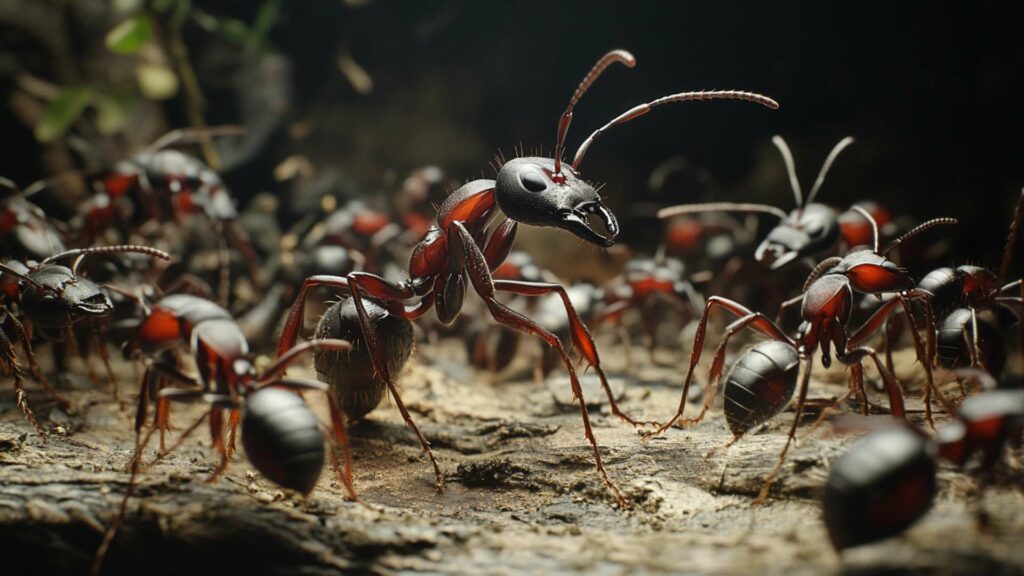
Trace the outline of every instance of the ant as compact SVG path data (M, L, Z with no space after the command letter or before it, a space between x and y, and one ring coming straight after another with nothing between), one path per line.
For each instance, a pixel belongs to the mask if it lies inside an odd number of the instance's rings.
M399 396L384 348L366 310L365 299L374 298L391 314L415 320L433 308L442 324L450 324L461 314L468 283L484 302L495 321L507 327L535 335L557 349L569 374L574 397L578 400L586 438L591 447L598 475L624 508L627 501L606 474L592 429L575 366L561 340L553 333L496 299L497 291L533 296L556 293L561 297L572 327L572 342L597 373L610 399L612 395L601 367L599 355L586 325L581 321L561 284L495 280L491 274L505 259L513 244L518 224L561 228L592 244L606 248L613 245L620 229L616 218L602 200L595 187L582 179L578 170L587 150L606 130L644 115L660 105L697 100L726 99L750 101L773 109L779 106L774 100L758 94L739 91L686 92L665 96L629 109L595 131L579 146L571 164L562 162L564 144L576 103L606 68L615 62L633 68L636 59L626 50L612 50L598 60L577 87L559 121L553 158L519 157L503 163L495 179L472 180L448 196L437 213L437 223L413 249L406 280L393 282L369 273L354 272L344 276L315 276L307 279L292 308L283 332L279 350L292 346L298 335L308 292L315 286L331 286L349 291L357 311L359 322L375 371L385 383L405 421L415 433L434 468L437 491L443 491L443 476L427 441L416 426ZM607 234L602 234L590 223L591 216L601 220ZM613 414L629 422L634 422L611 401ZM487 227L498 208L506 216L492 227ZM405 301L417 298L418 302L406 308Z
M703 300L687 277L683 261L666 256L662 248L655 257L638 255L627 262L620 276L612 280L605 288L604 305L595 325L607 322L620 322L625 311L631 308L640 310L642 325L647 338L648 350L652 364L657 346L657 329L659 322L665 318L666 309L680 313L684 322L692 319L703 306Z
M965 400L958 409L950 409L955 419L938 429L936 436L932 437L909 425L887 427L872 433L860 440L834 462L824 488L823 513L831 542L837 551L889 538L905 531L929 510L937 490L936 471L939 458L961 468L976 455L980 455L980 492L988 482L1006 449L1020 446L1024 420L1024 390L995 390L996 381L989 373L974 369L960 369L957 376L978 379L987 390Z
M234 199L220 175L198 158L169 147L208 137L240 134L243 130L235 125L204 129L185 128L171 131L129 158L117 162L97 177L89 176L98 189L81 207L71 223L78 230L80 243L91 243L100 233L111 228L126 229L143 224L147 220L180 222L186 217L197 214L201 215L214 225L221 242L220 252L226 253L228 243L241 253L248 264L253 282L259 286L258 259L245 231L237 224L238 214ZM75 176L80 172L70 172L36 183L32 188L40 190L55 181ZM222 254L222 280L226 274L226 254ZM222 300L226 300L227 286L221 286Z
M241 423L243 448L252 465L269 480L285 488L307 495L315 488L325 461L324 439L344 449L344 469L331 449L329 455L337 476L351 498L357 501L351 478L352 463L348 448L347 432L329 386L316 380L284 377L285 369L308 351L330 350L341 353L353 349L349 342L333 339L314 339L287 350L265 369L258 371L248 358L248 345L239 328L230 318L208 318L217 313L212 302L205 305L196 300L181 297L178 308L179 317L168 315L169 307L163 306L140 326L140 336L151 343L169 339L170 329L177 328L181 338L191 342L190 348L198 371L197 378L183 373L173 364L161 359L151 363L143 376L135 422L135 447L130 466L129 484L114 519L108 528L94 558L92 573L98 574L105 556L125 517L128 502L134 493L144 451L155 431L160 430L162 448L151 465L170 454L204 423L208 422L212 444L221 461L206 480L213 483L225 471L234 448L236 427ZM185 429L172 446L164 446L164 433L168 428L170 402L204 402L209 406L198 419ZM298 394L306 391L322 392L328 396L331 421L330 433ZM153 426L142 435L152 384L157 384L156 407ZM206 315L206 319L192 325L188 319ZM224 438L224 426L229 426L229 439ZM167 380L173 382L174 387L162 387Z
M66 250L61 231L48 219L44 211L27 199L35 190L34 186L24 191L9 179L0 177L0 246L6 254L18 258L40 260L52 254Z
M42 438L46 438L47 433L36 418L28 403L22 380L21 361L14 349L14 344L20 341L32 374L43 386L47 393L62 403L67 404L51 387L42 372L33 351L31 341L34 333L56 339L67 337L73 340L72 328L79 323L107 317L113 308L110 300L99 285L79 275L79 267L86 256L100 254L105 255L134 252L166 260L170 258L165 252L150 247L131 245L117 245L69 250L48 257L37 263L26 264L14 261L0 264L0 365L7 374L13 377L16 401L24 416ZM117 385L104 341L97 339L100 355L105 365L115 398L117 397ZM72 258L71 267L57 263Z
M841 152L855 142L852 137L843 138L832 150L826 158L808 195L804 197L795 170L795 165L791 151L783 138L777 135L771 140L782 154L796 202L796 208L788 214L777 207L762 204L719 202L696 204L686 204L662 209L658 213L659 218L666 219L682 214L717 212L763 213L779 218L779 224L771 230L755 251L756 260L770 265L771 270L777 270L796 260L829 252L836 246L845 233L851 233L851 239L846 244L851 247L861 245L856 239L863 236L860 231L853 223L852 215L844 215L841 224L840 215L832 208L814 201L832 165Z
M683 417L694 372L700 360L710 313L715 308L722 308L740 318L728 326L716 352L709 375L703 408L696 418L682 420L684 426L700 422L714 400L722 373L729 339L748 326L773 339L756 345L738 359L726 378L724 393L725 417L734 438L727 446L736 442L749 430L775 416L789 403L796 388L801 362L803 366L793 422L784 446L757 499L758 505L764 501L792 443L805 405L813 365L812 354L820 347L822 365L827 369L831 364L831 347L835 348L836 359L851 368L851 392L859 394L866 411L867 401L863 381L862 361L870 356L882 378L893 417L903 418L905 414L902 392L892 373L880 360L875 350L860 344L878 329L899 303L910 317L909 300L927 296L912 289L913 281L884 255L905 240L937 225L955 223L954 219L942 218L929 221L904 234L883 251L879 251L877 228L870 214L856 206L875 228L873 249L858 250L842 258L829 258L818 265L808 278L801 296L803 321L795 337L790 337L768 317L727 298L713 296L707 301L696 332L693 350L678 409L675 415L655 431L645 434L647 438L663 433ZM846 329L852 311L854 292L868 294L897 293L850 336ZM926 365L929 393L933 388L931 374L916 327L911 327L918 359Z
M938 324L937 345L934 355L942 367L949 368L978 365L998 378L1006 359L998 327L987 317L979 315L979 311L989 310L994 312L1000 307L1016 312L1023 331L1024 327L1024 286L1021 279L1005 284L1024 207L1024 190L1016 204L999 269L995 272L979 266L961 265L956 268L944 267L931 271L918 284L918 289L929 293L931 306L924 312L943 317ZM1015 289L1021 291L1020 296L1010 296L1006 294Z

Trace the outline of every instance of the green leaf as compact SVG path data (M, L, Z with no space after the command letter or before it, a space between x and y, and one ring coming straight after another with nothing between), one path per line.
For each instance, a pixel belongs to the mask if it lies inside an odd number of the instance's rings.
M177 94L179 87L179 81L177 75L166 66L153 64L142 64L137 67L136 72L139 88L145 98L152 100L163 100L171 98Z
M107 47L112 51L119 54L135 54L150 38L152 34L152 26L148 17L141 15L127 19L108 33L105 40Z
M133 103L133 96L129 93L115 93L111 94L104 94L96 99L95 106L97 114L96 119L96 126L100 133L107 135L121 131L127 123Z
M279 0L265 0L258 10L256 17L253 23L250 37L248 38L247 47L250 53L254 53L260 50L265 40L266 35L276 22L279 16Z
M41 142L50 142L62 136L81 116L85 109L91 102L93 94L90 89L82 87L62 88L55 98L48 103L42 117L35 127L34 134L37 140Z

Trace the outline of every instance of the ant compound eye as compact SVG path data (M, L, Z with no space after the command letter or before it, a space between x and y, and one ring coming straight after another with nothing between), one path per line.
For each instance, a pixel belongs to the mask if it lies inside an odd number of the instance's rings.
M524 188L529 191L535 193L544 191L547 187L547 184L542 174L535 170L525 170L520 173L520 180Z

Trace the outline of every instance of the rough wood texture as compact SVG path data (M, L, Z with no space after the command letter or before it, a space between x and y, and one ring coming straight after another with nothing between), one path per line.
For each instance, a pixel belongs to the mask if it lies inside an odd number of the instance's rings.
M937 507L903 537L850 552L841 563L827 543L816 494L827 472L827 464L853 437L834 434L827 423L796 446L768 504L754 513L750 505L782 443L791 412L728 449L705 455L730 439L723 419L717 410L704 424L642 443L633 429L608 417L593 382L588 387L597 437L605 452L610 474L624 489L634 509L620 512L596 479L577 413L564 405L566 384L557 374L545 386L531 383L527 361L499 382L466 370L458 346L451 344L423 346L401 379L409 407L436 449L448 478L448 492L435 495L431 470L392 406L379 407L354 433L357 488L373 510L343 500L338 484L327 471L309 500L286 495L250 471L241 457L217 483L203 483L215 460L205 439L198 438L146 472L106 565L104 574L263 573L271 574L396 573L728 573L1021 573L1024 569L1022 496L1018 489L1002 487L989 490L982 504L992 517L991 529L978 531L969 495L974 483L959 473L943 470ZM105 393L70 377L75 389L68 392L79 412L69 418L34 391L34 406L45 422L64 429L45 444L26 427L5 389L0 422L0 549L6 551L2 574L83 574L126 485L131 440L128 412L120 412ZM682 376L678 368L638 366L627 371L614 346L605 346L606 363L625 390L623 407L643 418L664 418L675 404ZM811 396L828 397L842 392L842 388L817 381ZM189 410L178 410L172 420L181 429L189 422ZM842 374L821 372L824 380L840 380ZM660 360L682 363L665 351ZM123 366L125 385L132 371Z

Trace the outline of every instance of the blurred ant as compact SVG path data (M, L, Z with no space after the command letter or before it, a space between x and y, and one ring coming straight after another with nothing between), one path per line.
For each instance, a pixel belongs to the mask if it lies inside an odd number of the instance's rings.
M980 367L997 377L1001 373L1006 360L1006 353L998 325L998 308L1014 312L1018 323L1024 333L1024 286L1021 279L1004 284L1012 259L1018 230L1024 209L1024 190L1016 203L999 270L994 272L980 266L962 265L956 268L944 267L931 271L918 284L918 289L930 294L930 306L924 312L941 317L938 327L936 349L932 354L941 366L948 368L969 366ZM992 317L978 316L983 311L993 312ZM1016 296L1007 295L1016 289L1021 293Z
M15 260L0 264L0 363L5 373L13 377L16 401L23 414L39 435L45 438L47 434L28 405L22 379L21 362L13 347L20 341L32 374L43 386L47 393L63 404L68 404L50 386L36 360L31 343L33 335L45 336L57 340L67 337L73 340L72 327L80 323L105 317L112 311L112 303L99 285L79 275L79 267L86 256L99 254L104 255L130 252L139 253L167 260L169 255L155 248L131 245L119 245L69 250L48 257L37 263L24 264ZM98 346L99 352L107 371L113 393L117 398L117 381L110 364L106 345L93 331L92 335ZM71 268L56 262L72 259Z
M724 391L726 420L736 442L750 429L774 417L789 403L795 390L801 362L803 366L795 409L795 416L784 446L757 499L759 505L767 497L775 476L783 463L802 415L807 396L815 350L821 349L821 364L827 368L831 365L831 347L835 348L836 359L851 367L850 393L858 393L866 410L867 400L863 384L862 360L870 356L882 378L893 417L903 418L905 414L902 392L893 375L880 360L875 350L861 344L882 325L898 303L909 313L909 300L927 296L914 290L912 280L884 255L904 240L934 226L954 223L953 219L935 219L908 232L880 252L875 231L873 249L856 251L842 258L830 258L818 265L807 280L801 297L803 322L794 337L789 336L764 314L753 311L734 301L716 296L709 298L697 328L693 350L678 409L675 415L654 432L645 434L647 438L663 433L683 417L694 372L700 360L710 313L715 308L722 308L740 318L728 326L716 352L709 374L704 406L696 418L681 420L684 425L700 422L714 400L722 373L729 339L748 326L773 339L754 346L738 359L727 376ZM849 335L847 329L853 305L853 292L868 294L896 293L895 297L882 306L865 324ZM916 351L928 374L928 391L932 391L931 371L916 327L912 327ZM862 214L873 223L869 213Z
M951 409L954 419L938 429L936 437L930 437L908 424L877 430L856 443L833 463L824 489L823 508L825 522L831 542L837 551L885 539L904 532L930 509L937 488L936 475L938 458L961 468L975 456L980 456L980 465L976 472L980 479L979 494L983 492L1004 453L1011 448L1020 448L1024 426L1024 390L996 390L994 378L986 372L974 369L956 370L958 376L980 380L985 391L966 399L958 409Z
M697 204L687 204L661 209L658 214L659 218L665 219L684 214L697 214L707 212L732 212L769 214L779 219L779 224L772 229L755 251L755 260L770 265L770 270L778 270L796 260L823 255L835 249L841 239L848 233L847 246L853 247L865 244L861 240L870 234L871 228L865 228L866 223L852 212L841 217L833 208L814 201L833 163L842 151L855 141L852 137L843 138L832 150L826 158L808 195L804 198L795 170L795 164L789 147L781 136L775 135L771 141L779 150L784 161L795 198L797 207L789 214L774 206L749 203L716 202ZM888 214L876 208L879 215Z
M23 192L14 182L0 176L0 247L7 256L27 260L41 260L51 255L66 250L61 231L49 220L42 209L29 201L27 197L32 195L36 190L34 186Z
M128 502L135 490L145 448L156 430L161 432L161 449L152 465L172 452L204 423L208 422L212 444L221 460L206 482L213 482L225 471L234 448L235 429L241 423L243 448L252 465L265 477L279 486L307 495L314 489L321 474L325 459L324 438L344 449L344 469L339 463L333 451L328 451L337 477L353 500L358 500L353 489L347 433L329 387L316 380L284 377L285 369L309 350L351 351L351 344L340 340L311 340L289 349L267 368L258 371L249 360L247 343L236 324L228 318L209 318L217 310L196 300L179 297L178 317L172 316L167 305L150 315L140 329L140 337L152 343L169 337L175 329L188 341L198 370L197 378L183 373L174 364L159 360L150 364L143 378L135 422L136 443L130 466L129 486L94 558L92 573L97 574L125 516ZM207 403L208 407L196 421L186 428L171 447L164 446L163 433L168 429L169 402L197 402ZM327 395L332 424L329 432L299 395L303 391L321 392ZM143 437L142 431L153 384L157 384L157 404L153 425ZM204 320L192 325L188 320L204 316ZM230 428L228 441L224 437L225 424ZM173 382L173 387L163 387L165 381Z
M80 244L91 244L100 234L109 229L126 230L135 228L149 220L181 222L191 215L201 215L213 224L221 243L222 300L226 302L227 244L238 250L248 265L253 282L259 286L258 259L244 230L237 224L238 214L234 199L220 176L200 159L169 147L215 136L238 135L244 130L234 125L203 129L186 128L171 131L129 158L117 162L98 176L90 177L97 189L91 197L81 204L78 213L72 220L72 227L78 231ZM36 186L42 189L58 180L82 175L76 171L40 181Z
M704 305L703 299L696 291L688 278L682 261L666 256L663 249L654 257L638 255L627 262L621 274L605 286L603 304L594 326L612 322L619 323L628 310L634 309L640 312L642 326L647 338L648 351L652 364L657 346L657 328L665 318L666 312L678 312L685 322L695 317Z
M632 68L636 59L625 50L613 50L598 60L576 89L558 124L554 158L522 157L503 163L495 180L473 180L449 195L438 211L436 224L413 250L406 280L394 283L374 274L356 272L343 276L315 276L306 280L286 323L279 350L290 347L298 336L308 291L315 286L332 286L350 291L374 369L385 383L408 426L414 431L434 467L437 490L443 490L443 476L427 442L412 420L400 398L392 376L386 352L366 310L365 299L372 298L391 314L413 320L435 308L439 320L446 325L454 321L462 310L468 282L485 303L491 316L501 325L535 335L557 349L569 374L574 397L578 400L586 438L590 444L598 474L623 508L627 503L618 488L606 474L593 432L575 367L561 340L536 322L501 303L495 296L500 290L533 297L556 292L563 300L565 311L570 318L572 342L598 374L609 397L613 413L629 422L635 422L618 410L606 381L596 348L588 330L572 306L563 287L555 283L536 283L493 279L492 273L504 260L511 249L518 224L558 227L600 247L613 246L619 231L618 222L592 185L584 181L577 171L590 145L608 129L636 118L661 105L695 100L738 99L777 109L777 102L761 95L738 91L689 92L670 95L633 107L592 133L577 150L571 166L562 162L565 138L578 100L608 66L616 62ZM506 216L488 231L488 225L498 208ZM589 221L592 216L601 220L608 235L600 233ZM420 299L408 308L404 302L416 298Z

